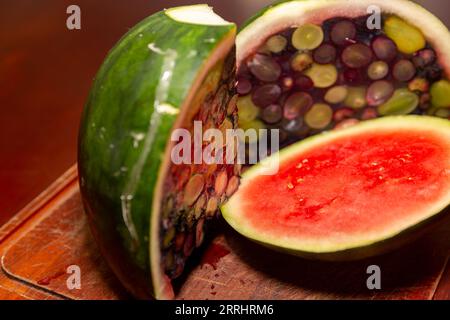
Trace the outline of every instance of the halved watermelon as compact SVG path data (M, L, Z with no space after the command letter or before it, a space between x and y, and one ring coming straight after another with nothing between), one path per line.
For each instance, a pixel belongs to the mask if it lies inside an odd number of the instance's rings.
M441 22L421 7L403 0L299 0L278 2L257 15L242 29L236 42L239 74L236 78L234 46L235 25L219 18L206 4L168 9L144 20L128 32L110 52L96 78L81 123L79 145L79 171L81 192L92 231L103 253L123 284L137 297L174 298L171 281L181 275L186 261L194 248L200 245L210 220L218 214L217 209L239 186L240 164L175 164L169 160L175 142L170 139L175 129L185 129L192 133L194 121L201 121L204 127L218 129L222 132L237 127L239 107L240 125L245 128L278 128L288 143L335 128L341 128L378 116L413 113L450 118L449 94L449 32ZM308 232L292 250L298 253L326 256L362 248L365 256L373 248L394 232L412 228L413 223L433 220L440 208L431 208L440 198L424 198L429 205L420 215L415 208L409 216L411 225L396 220L387 226L388 234L376 229L370 238L369 233L335 234L333 241L309 242ZM238 195L225 208L230 223L257 240L280 247L289 247L286 237L278 237L280 229L275 228L268 234L249 224L251 217L242 217L233 209L257 197L247 193L248 201ZM402 128L412 125L433 137L432 133L444 132L448 138L448 127L443 120L422 120L397 118L394 123ZM321 141L347 136L360 142L351 132L363 132L375 124L390 133L391 119L349 131L330 134L305 143L311 146ZM376 4L382 9L383 31L369 30L363 26L367 18L367 6ZM330 34L338 23L337 34L346 41L330 45ZM253 180L260 186L259 178L246 174L247 182L239 194L245 193ZM416 141L404 131L397 139ZM377 40L378 58L369 48ZM297 148L281 152L282 160ZM338 57L345 56L346 66L340 63ZM282 192L274 198L282 202ZM412 206L404 200L405 209ZM325 190L332 192L332 183ZM414 191L405 188L408 196ZM302 36L293 39L294 32ZM260 170L261 165L248 172ZM314 178L309 191L313 190Z
M367 121L353 127L315 136L297 143L266 159L260 164L254 166L243 174L242 183L238 191L222 209L223 216L232 227L245 236L260 243L301 256L329 260L341 260L367 257L396 247L413 236L419 235L424 226L443 217L450 203L450 122L442 119L416 116L397 116ZM279 161L279 170L277 174L264 175L269 163Z
M111 51L96 76L83 116L80 129L78 161L81 193L93 234L113 270L124 285L136 297L165 299L174 298L171 281L182 273L186 261L194 249L201 244L205 227L216 214L218 206L228 198L224 191L228 181L238 181L239 168L235 169L233 165L209 166L202 164L174 164L171 160L171 151L176 142L171 137L175 129L192 130L195 120L210 128L236 128L237 114L233 101L235 60L233 47L236 26L219 17L206 4L169 9L155 14L142 21L128 32ZM220 193L215 193L215 182L219 178Z

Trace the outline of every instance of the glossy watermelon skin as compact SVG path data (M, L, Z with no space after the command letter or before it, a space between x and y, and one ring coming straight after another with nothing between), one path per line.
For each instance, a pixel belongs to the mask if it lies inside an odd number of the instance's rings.
M100 248L116 275L132 294L140 298L155 297L157 290L152 279L149 243L153 198L163 156L180 110L202 68L219 44L229 37L234 37L235 26L231 24L218 26L198 25L175 21L163 11L146 18L127 33L108 54L96 77L83 114L79 134L78 166L81 194L92 232Z

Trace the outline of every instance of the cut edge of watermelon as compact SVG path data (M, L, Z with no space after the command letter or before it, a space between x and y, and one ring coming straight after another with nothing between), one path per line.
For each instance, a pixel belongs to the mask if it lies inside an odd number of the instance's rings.
M150 251L150 267L151 275L154 286L154 297L159 300L169 300L174 298L174 293L171 281L164 271L161 267L161 257L159 237L161 202L163 196L162 192L165 178L168 173L170 160L171 150L175 143L173 141L167 144L159 171L154 194L154 199L151 211L149 251ZM225 59L227 55L233 47L236 33L236 27L230 29L229 33L219 41L211 53L210 57L199 70L189 93L180 107L180 112L174 125L172 130L179 129L188 113L189 106L195 95L196 91L201 85L203 80L211 69L222 59ZM179 11L176 16L180 19L184 15L183 21L177 20L184 23L190 23L187 17L190 14L195 14L197 7L193 12L191 9L198 6L187 6L168 10L172 15L168 17L176 20L173 12ZM213 16L217 16L208 5L205 14L209 14ZM214 25L217 26L228 26L233 24L227 23Z
M242 209L240 205L241 201L239 191L221 208L222 214L226 221L237 231L243 235L259 243L304 257L328 260L350 260L371 255L366 249L385 242L419 226L448 209L450 201L450 190L438 201L433 203L429 208L426 213L415 218L405 222L401 225L394 225L383 234L378 233L364 237L356 237L351 241L341 243L321 241L307 243L302 239L287 236L282 238L271 233L255 228L241 216ZM302 152L305 152L324 143L328 143L340 138L369 132L383 128L388 128L432 131L447 136L450 143L450 121L433 117L408 115L410 116L396 116L380 118L367 121L353 127L337 131L329 132L313 136L282 150L249 169L242 175L241 188L245 188L246 184L251 183L251 179L262 174L270 174L266 171L273 167L273 161L283 162L288 161ZM353 255L351 251L356 251L361 248L365 248L361 254Z
M198 5L185 6L177 7L165 10L166 15L172 19L179 22L192 24L218 26L230 25L234 24L228 21L227 21L213 11L213 8L205 4L196 4Z

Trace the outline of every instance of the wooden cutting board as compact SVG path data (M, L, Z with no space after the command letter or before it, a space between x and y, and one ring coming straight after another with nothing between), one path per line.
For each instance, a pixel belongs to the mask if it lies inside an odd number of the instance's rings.
M189 266L189 273L176 283L178 299L433 299L450 299L450 268L446 268L450 246L450 224L442 225L433 232L407 247L387 255L356 262L334 263L310 261L275 252L255 244L240 236L225 224L221 224L214 236L197 255ZM76 167L74 166L9 222L0 229L0 299L126 299L131 298L118 282L99 253L89 231L83 211L77 181ZM370 290L366 288L367 267L374 264L381 268L382 290ZM81 271L81 289L68 289L66 282L69 275L66 271L69 265L78 265Z

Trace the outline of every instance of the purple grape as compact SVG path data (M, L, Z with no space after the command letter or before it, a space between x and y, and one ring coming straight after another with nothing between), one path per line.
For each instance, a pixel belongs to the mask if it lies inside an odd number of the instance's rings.
M361 71L357 69L347 69L343 72L342 76L344 81L350 84L356 84L361 83L364 79L364 77Z
M378 116L377 112L375 108L365 108L361 115L361 119L363 120L367 120L377 118Z
M250 71L256 78L262 81L269 82L276 81L280 77L281 73L281 67L272 57L261 54L255 54L247 63Z
M285 119L291 120L296 118L301 115L305 114L312 105L313 103L313 98L309 94L302 92L298 92L289 96L284 105L283 112Z
M425 93L421 95L419 102L419 108L423 110L425 110L429 108L430 106L431 95L429 93Z
M289 72L291 69L290 60L291 62L292 54L288 53L290 54L286 54L279 56L273 57L274 61L280 65L283 72Z
M324 44L320 45L317 49L316 48L313 54L313 58L316 63L322 64L326 64L334 62L336 58L336 49L333 45L324 43L326 44Z
M278 85L274 84L265 84L255 89L255 90L252 95L252 100L255 104L256 105L261 107L265 107L277 101L277 100L281 94L281 89Z
M393 60L397 55L398 52L396 44L390 39L384 36L379 36L373 39L371 46L374 53L377 58L381 60L389 62Z
M342 46L351 43L351 40L354 40L356 36L356 28L353 22L352 22L348 20L342 20L344 21L337 22L332 28L330 33L330 37L333 43L334 43L339 46Z
M308 76L302 75L297 78L296 77L295 83L296 87L302 91L308 91L314 88L314 84L312 80Z
M435 52L431 49L424 49L420 51L412 58L412 60L414 64L417 68L423 68L431 64L436 60L436 56Z
M355 110L351 108L347 107L343 107L336 110L335 111L333 115L333 120L337 122L339 122L345 119L347 119L353 117L355 113Z
M281 106L277 104L272 104L264 108L262 112L261 117L263 121L269 124L274 124L278 122L282 119L283 113Z
M349 46L344 49L342 53L341 59L343 63L347 66L351 68L360 68L368 65L372 61L373 57L372 50L367 46L361 43L357 43Z
M431 49L424 49L419 52L418 55L424 59L425 63L425 65L429 65L435 61L436 59L436 53Z
M384 80L380 80L374 82L368 87L366 95L366 100L370 106L378 106L384 103L392 96L394 91L394 86L388 81Z
M434 64L430 66L427 66L425 70L426 74L426 76L430 81L434 81L438 80L442 77L442 73L443 71L440 65L436 64Z
M236 89L238 94L241 95L245 95L251 92L252 88L252 84L251 84L250 80L245 77L240 77L237 82Z
M400 60L394 65L392 73L394 78L397 80L401 82L406 82L410 80L415 76L416 72L416 71L414 64L410 61L405 59L401 59L403 60Z

